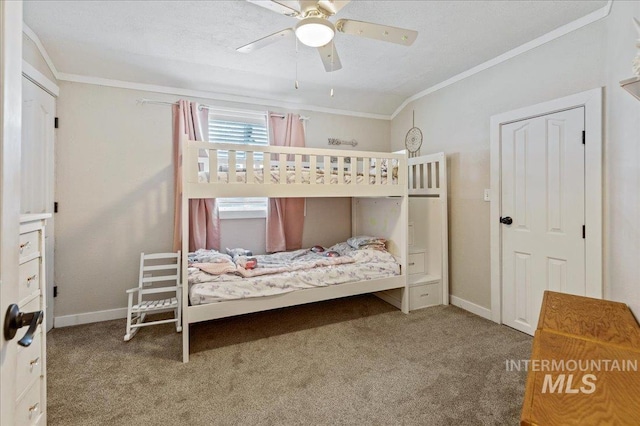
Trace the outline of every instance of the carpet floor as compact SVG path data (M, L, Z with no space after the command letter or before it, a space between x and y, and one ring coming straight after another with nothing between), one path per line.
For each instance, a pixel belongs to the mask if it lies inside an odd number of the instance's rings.
M170 324L144 328L129 342L124 342L125 320L117 320L52 330L48 335L48 425L57 425L356 425L517 425L519 419L526 373L506 371L505 359L529 359L532 340L530 336L494 323L452 306L426 308L406 315L372 295L365 295L196 324L191 331L191 358L188 364L181 363L181 337Z

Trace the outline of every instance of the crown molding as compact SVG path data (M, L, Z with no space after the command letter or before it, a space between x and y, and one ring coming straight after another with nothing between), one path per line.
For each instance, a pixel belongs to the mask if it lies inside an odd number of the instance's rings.
M365 118L384 120L390 120L390 116L386 115L346 110L337 109L313 105L291 102L275 99L253 97L212 92L140 83L109 79L73 74L63 73L59 73L58 79L64 81L135 90L167 94L203 98L210 100L224 101L284 108L298 110L310 111Z
M23 32L34 42L53 74L57 80L152 92L184 96L190 96L223 101L245 103L326 113L365 118L384 120L392 120L410 103L421 98L467 78L533 49L602 19L608 16L611 11L613 0L609 0L607 4L601 8L505 53L437 84L406 99L391 115L377 114L337 109L312 105L302 104L275 99L253 97L155 85L131 82L58 72L51 59L36 33L23 22Z
M131 82L59 72L56 68L48 53L37 35L27 24L23 22L23 33L33 41L54 76L57 80L98 85L109 87L121 88L184 96L190 96L223 101L265 105L266 106L286 108L365 118L384 120L391 120L389 115L353 111L285 101L276 99L260 98L211 92Z
M391 116L392 120L410 103L423 97L483 71L517 56L554 40L604 18L609 15L612 7L613 0L609 0L607 4L601 8L583 17L573 21L522 45L504 53L494 58L448 79L416 94L406 99L394 112Z
M56 79L59 79L59 74L54 64L36 33L25 23L23 21L22 26L22 31L27 37L33 41L42 56L47 64L51 72Z
M24 60L22 60L22 75L29 80L53 96L57 98L59 95L59 88L57 84L52 81L40 72L34 67L30 64Z

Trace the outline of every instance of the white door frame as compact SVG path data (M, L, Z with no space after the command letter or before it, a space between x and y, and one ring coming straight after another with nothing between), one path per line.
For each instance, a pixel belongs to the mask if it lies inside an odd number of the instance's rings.
M3 329L6 310L10 304L18 302L19 226L20 198L20 163L22 92L20 60L22 56L22 27L23 5L21 1L0 1L0 188L0 330ZM0 331L0 414L0 425L15 425L16 379L17 346L14 341L8 342Z
M603 134L602 100L603 88L598 88L497 115L491 116L490 133L491 196L490 219L491 288L491 318L494 322L501 323L502 309L502 300L501 227L499 221L501 214L501 142L500 138L502 125L579 107L584 107L586 140L585 145L585 213L586 239L585 243L586 279L586 297L603 298L602 207L602 156Z

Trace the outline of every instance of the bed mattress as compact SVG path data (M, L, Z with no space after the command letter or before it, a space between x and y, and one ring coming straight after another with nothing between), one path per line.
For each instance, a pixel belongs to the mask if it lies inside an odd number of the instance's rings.
M213 275L203 272L196 268L189 268L189 297L192 305L204 304L232 300L276 295L303 289L322 287L360 281L377 279L394 276L400 274L400 266L392 255L385 251L366 249L355 250L351 248L345 242L330 248L354 259L353 263L319 267L311 269L245 278L233 274Z
M333 173L326 175L323 170L317 170L315 184L325 184L325 179L328 175L329 184L350 184L352 181L351 173L344 171L343 180L339 182L337 173ZM263 184L265 179L264 169L258 169L254 171L254 183ZM301 184L310 184L311 174L308 169L300 171ZM247 183L247 175L246 171L236 171L235 183ZM270 172L270 183L276 184L280 184L280 173L277 169ZM287 184L296 184L296 172L292 170L287 170L286 174ZM229 172L218 172L218 183L229 183ZM199 172L198 179L198 183L209 183L209 172ZM356 183L360 184L364 183L366 178L361 174L357 174L356 179ZM387 183L387 175L381 175L379 184L383 185ZM369 175L369 184L376 184L376 177ZM397 185L397 178L393 177L393 183Z

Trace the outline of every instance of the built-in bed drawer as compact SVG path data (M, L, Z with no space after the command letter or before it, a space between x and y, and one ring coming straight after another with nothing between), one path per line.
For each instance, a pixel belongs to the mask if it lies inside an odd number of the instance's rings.
M19 253L20 263L22 263L24 259L28 258L39 251L39 243L40 231L34 231L23 234L21 234L19 238Z
M22 301L31 296L39 294L40 290L40 258L36 258L24 263L19 266L19 301Z
M410 310L413 310L441 304L441 282L439 281L433 283L423 284L410 287L409 294L410 304Z

